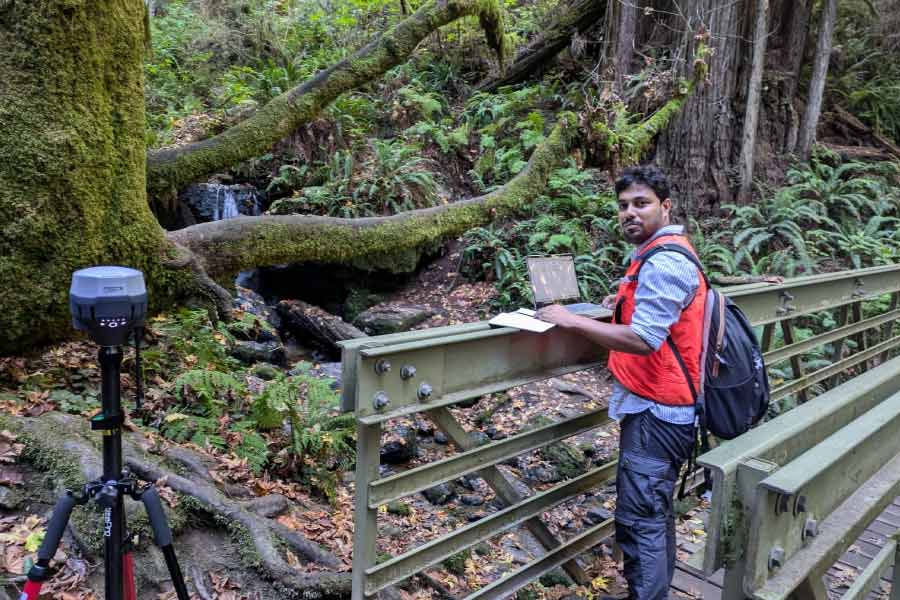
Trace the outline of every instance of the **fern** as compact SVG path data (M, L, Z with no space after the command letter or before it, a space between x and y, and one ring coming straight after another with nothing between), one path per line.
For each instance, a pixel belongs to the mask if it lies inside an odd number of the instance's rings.
M213 417L221 415L225 407L231 404L245 393L245 386L229 373L199 369L195 369L184 373L177 378L174 385L175 395L183 402L191 404L198 402L202 415Z

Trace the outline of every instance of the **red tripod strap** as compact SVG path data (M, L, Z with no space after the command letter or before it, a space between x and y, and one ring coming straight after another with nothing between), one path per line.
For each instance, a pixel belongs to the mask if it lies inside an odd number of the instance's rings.
M137 600L134 576L134 565L133 558L131 553L125 553L123 559L123 568L124 600Z
M18 600L37 600L42 586L42 582L29 580L25 584L23 591Z

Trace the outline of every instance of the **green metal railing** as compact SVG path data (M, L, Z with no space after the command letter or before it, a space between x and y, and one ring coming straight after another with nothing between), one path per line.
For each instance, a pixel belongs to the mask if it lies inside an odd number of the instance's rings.
M555 328L543 334L491 327L485 322L346 341L343 345L344 385L342 407L356 413L358 426L353 587L353 600L370 596L476 544L523 524L547 550L546 554L466 598L495 598L513 591L560 565L579 584L589 581L575 557L612 534L613 524L610 519L563 543L553 535L540 518L540 514L615 477L615 463L609 463L538 494L525 497L496 466L510 458L608 423L605 408L478 447L446 407L464 400L603 364L606 355L581 337ZM776 400L793 395L802 400L812 387L852 368L859 370L886 359L888 351L900 345L900 336L892 336L900 282L900 265L792 279L780 285L756 284L728 288L725 293L741 306L755 325L763 326L762 340L768 363L789 361L795 378L772 390ZM392 501L474 472L484 479L507 508L377 565L376 554L378 508ZM379 477L379 454L383 423L389 419L423 412L463 452L389 477ZM730 528L737 516L734 508L721 501L713 507L705 568L725 565L726 548L740 540ZM816 406L834 407L822 423L802 423L820 435L831 435L866 405L864 400L840 411L840 397L829 392L816 399ZM807 340L796 341L794 321L820 311L838 311L836 328ZM721 466L714 492L720 498L734 498L745 459L757 458L749 441L748 454ZM870 462L876 467L893 446L885 441L888 429L879 429L875 417L852 431L871 439L863 449L876 448L880 456ZM800 357L825 344L833 344L833 363L806 374ZM891 293L891 304L886 314L862 320L862 302ZM884 380L872 398L900 384L900 371ZM843 386L865 386L885 364ZM836 460L833 473L845 474L856 462ZM781 327L785 346L771 349L775 326ZM856 352L845 358L843 341L851 337L856 340ZM782 446L797 453L801 445L785 437ZM759 446L769 444L755 434L749 433ZM884 408L886 418L895 423L891 408ZM779 419L798 419L792 410ZM809 416L808 403L796 409ZM715 451L727 454L732 442ZM608 317L608 311L597 311L596 318ZM837 503L841 494L836 492L830 503ZM770 540L760 538L759 543L763 548ZM869 336L880 340L869 346Z

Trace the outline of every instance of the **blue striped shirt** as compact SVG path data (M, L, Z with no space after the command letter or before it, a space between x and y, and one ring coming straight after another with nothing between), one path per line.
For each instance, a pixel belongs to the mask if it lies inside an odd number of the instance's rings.
M693 299L699 286L699 273L694 264L684 256L673 252L661 252L652 256L643 266L635 293L635 308L630 328L656 352L668 337L670 328L679 320L682 311ZM619 422L625 415L639 413L649 409L653 415L664 421L675 424L690 424L694 422L695 412L693 406L668 406L657 403L632 393L616 380L610 397L608 415ZM632 259L641 254L649 243L660 236L670 234L683 234L684 228L679 225L671 225L662 228L632 253Z

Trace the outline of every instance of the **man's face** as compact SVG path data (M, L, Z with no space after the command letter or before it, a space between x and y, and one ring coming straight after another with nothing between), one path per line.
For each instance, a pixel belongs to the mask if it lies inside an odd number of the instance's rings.
M672 204L670 198L660 199L650 187L644 184L634 183L624 190L618 195L619 219L625 239L632 244L638 245L646 241L659 229L670 224L670 212Z

